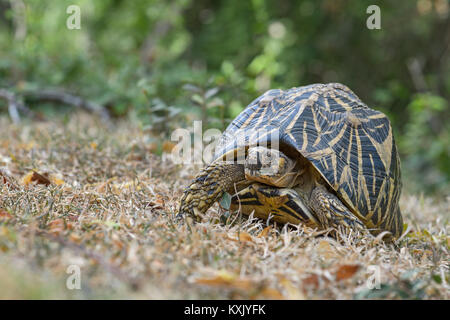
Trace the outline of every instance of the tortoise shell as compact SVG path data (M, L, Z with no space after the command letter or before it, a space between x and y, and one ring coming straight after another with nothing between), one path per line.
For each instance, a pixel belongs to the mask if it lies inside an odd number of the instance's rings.
M346 86L336 83L329 84L316 84L285 90L269 90L249 104L226 129L216 148L215 160L250 146L265 143L273 147L276 138L280 149L295 157L295 150L311 163L337 195L366 226L374 230L390 230L396 237L402 232L403 224L398 202L401 190L400 161L389 119L381 112L369 108Z

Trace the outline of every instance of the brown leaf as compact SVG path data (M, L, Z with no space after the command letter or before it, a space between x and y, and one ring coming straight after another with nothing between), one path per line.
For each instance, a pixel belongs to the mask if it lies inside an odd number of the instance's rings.
M336 258L339 256L334 247L331 245L329 241L325 240L321 240L317 246L317 252L326 259L329 259Z
M54 235L58 235L63 232L65 228L64 221L63 219L56 219L49 222L48 227L49 232Z
M35 171L31 171L23 177L22 181L24 185L28 185L34 182L34 183L41 184L48 186L52 183L51 182L46 176L40 174Z
M246 232L241 231L235 236L231 237L227 234L226 233L222 235L225 239L230 240L235 242L252 243L253 241L253 239L251 235Z
M133 152L132 152L127 156L126 160L131 161L143 161L143 156L141 154L137 154Z
M10 176L5 170L1 169L0 170L0 181L7 186L11 188L15 189L15 187L11 182L11 178Z
M281 284L285 289L287 293L287 298L293 300L304 300L305 298L302 292L289 280L283 277L280 281Z
M104 193L107 185L109 183L107 182L101 182L103 183L99 183L96 187L97 192L102 193Z
M308 287L312 287L315 289L317 289L319 286L319 279L318 275L314 274L312 274L308 276L308 277L303 280L303 286Z
M70 222L66 224L64 220L60 218L53 220L52 221L48 223L49 233L56 235L58 235L65 231L63 230L69 229L73 229L73 225Z
M12 216L6 211L0 208L0 220L7 220L12 218Z
M158 195L156 195L156 199L153 200L148 203L153 209L164 209L165 206L165 202L162 196Z
M209 278L198 278L194 280L195 283L203 285L219 287L223 287L233 289L250 290L253 286L251 280L245 279L240 278L235 276L235 275L225 271L220 271L215 277Z
M279 290L273 288L267 287L265 287L263 288L253 296L250 298L255 299L265 299L278 300L282 300L286 299L280 292Z
M239 241L244 242L253 242L253 238L252 237L249 233L245 232L240 232L239 235Z
M335 275L337 281L345 280L346 279L350 278L358 271L360 267L359 265L353 265L341 265L338 269Z
M105 193L111 189L114 189L114 181L118 180L117 179L117 177L112 177L105 181L89 185L95 187L97 192L101 193Z
M112 241L115 246L120 250L122 250L124 247L124 243L118 239L113 239Z
M157 144L153 142L154 143L149 143L147 147L145 148L151 153L156 153L158 150L158 144Z
M162 146L163 152L167 153L171 153L173 149L176 145L176 144L170 141L164 141L163 145Z
M5 176L2 171L1 169L0 172L0 178L6 186L7 184L8 186L8 182Z
M79 235L75 233L71 233L69 236L69 239L73 242L79 244L82 242L82 236Z
M50 179L52 183L58 186L64 184L64 181L57 176L55 175L50 175Z
M266 226L268 227L264 228L258 236L258 238L267 237L272 227L270 226Z

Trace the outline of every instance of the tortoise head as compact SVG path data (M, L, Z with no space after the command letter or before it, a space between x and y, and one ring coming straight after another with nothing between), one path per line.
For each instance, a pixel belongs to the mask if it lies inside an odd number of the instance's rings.
M261 146L249 148L244 167L245 167L245 175L246 179L256 181L278 187L290 187L295 184L295 180L299 174L298 170L295 170L297 161L290 158L281 151L275 149L271 149Z

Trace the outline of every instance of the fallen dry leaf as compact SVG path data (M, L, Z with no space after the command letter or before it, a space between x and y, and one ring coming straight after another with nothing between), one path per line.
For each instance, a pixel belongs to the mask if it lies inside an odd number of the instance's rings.
M113 239L112 241L115 246L120 250L122 250L124 247L124 243L118 239Z
M252 237L249 233L245 232L239 232L239 241L244 242L253 242L253 238Z
M264 228L258 236L258 238L267 237L272 227L270 226L268 226Z
M146 149L151 153L153 153L157 152L158 148L158 145L155 143L149 143Z
M335 276L337 281L345 280L346 279L350 278L359 270L360 266L355 264L350 264L348 265L341 265L336 272Z
M7 185L6 186L15 188L13 184L11 182L11 178L9 174L8 174L6 170L0 169L0 181L4 183L3 184Z
M73 242L79 244L82 242L83 238L82 236L75 233L72 233L69 235L69 239Z
M54 175L50 175L50 180L53 184L58 185L56 186L63 185L64 183L64 181L58 177Z
M197 284L205 285L209 286L224 287L232 289L249 290L253 287L251 280L245 279L240 278L233 274L226 271L219 271L215 277L207 278L197 278L193 281Z
M3 170L0 169L0 180L4 182L3 183L7 185L8 183L7 179L4 173L3 174Z
M162 146L163 152L167 153L171 153L173 149L176 145L176 144L170 141L165 141Z
M338 257L338 254L329 241L325 240L321 240L317 246L317 252L326 259L329 259Z
M242 231L238 232L237 232L235 236L230 237L229 235L225 233L220 236L222 236L227 239L236 242L251 243L253 242L253 238L249 233Z
M34 183L41 184L48 186L52 183L51 182L48 178L43 175L40 174L35 171L31 171L23 177L22 182L25 185L29 185L34 182Z
M312 274L303 280L303 286L307 287L311 287L315 289L317 289L319 286L319 279L318 275L314 274Z
M49 233L50 233L54 235L58 235L62 233L65 229L65 224L63 219L55 219L48 223Z
M0 220L4 220L11 219L12 217L8 212L2 209L0 209Z
M293 285L291 281L285 278L282 278L280 281L281 284L285 289L288 295L288 299L295 300L304 300L305 298L304 294L295 286Z
M259 299L263 298L275 300L282 300L287 299L276 289L268 287L265 287L253 297L251 297L255 299Z
M95 187L98 193L103 193L107 192L109 188L113 189L114 188L112 182L113 182L118 179L116 178L118 177L113 177L103 182L102 182L91 184L89 184L85 186L86 188L91 187Z
M31 141L27 143L21 143L18 145L18 149L22 149L28 151L29 151L35 146L35 142L33 141Z
M154 209L164 209L165 205L165 202L162 196L158 195L156 195L156 199L153 200L149 202L149 206L150 206Z

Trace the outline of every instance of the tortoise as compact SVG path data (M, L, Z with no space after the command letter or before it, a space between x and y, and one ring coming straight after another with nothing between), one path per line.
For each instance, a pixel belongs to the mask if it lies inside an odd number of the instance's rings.
M185 190L180 203L178 217L188 215L199 221L211 205L221 198L225 192L232 194L232 209L240 209L242 213L265 219L270 218L280 223L304 224L324 229L341 227L360 231L367 230L374 235L387 231L394 238L398 238L404 229L399 204L401 186L400 160L389 120L386 115L367 106L347 86L337 83L315 84L283 90L275 89L268 91L249 104L226 129L217 145L214 160L199 173Z

